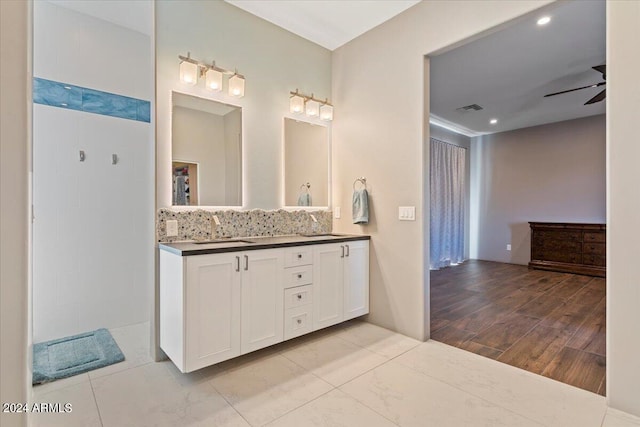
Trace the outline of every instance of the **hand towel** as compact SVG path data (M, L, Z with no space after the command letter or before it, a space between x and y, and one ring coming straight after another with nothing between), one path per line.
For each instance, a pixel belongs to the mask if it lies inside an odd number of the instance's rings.
M299 205L297 206L311 206L312 204L311 194L309 193L300 193L297 204Z
M367 224L369 220L368 193L366 189L359 190L355 190L353 194L352 203L352 215L354 224Z
M187 205L186 181L186 176L175 176L174 203L176 205Z

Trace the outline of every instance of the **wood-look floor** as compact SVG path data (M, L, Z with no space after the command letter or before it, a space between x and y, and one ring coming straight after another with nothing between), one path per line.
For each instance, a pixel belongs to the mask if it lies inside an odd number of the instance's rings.
M606 358L605 345L605 279L571 274L532 270L525 266L474 260L469 260L460 265L431 272L431 338L571 385L604 395Z

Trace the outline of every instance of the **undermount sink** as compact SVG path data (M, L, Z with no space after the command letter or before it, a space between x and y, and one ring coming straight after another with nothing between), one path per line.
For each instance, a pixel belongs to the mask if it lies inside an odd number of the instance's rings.
M237 243L248 244L255 243L252 241L240 239L228 239L222 238L224 239L203 240L193 242L196 244L206 244L227 243Z
M307 234L301 233L300 236L307 237L327 237L331 236L335 237L339 237L342 235L330 233L309 233Z

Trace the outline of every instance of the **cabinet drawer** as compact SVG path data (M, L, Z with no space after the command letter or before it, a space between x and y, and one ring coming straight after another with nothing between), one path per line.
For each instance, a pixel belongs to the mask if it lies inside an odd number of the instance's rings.
M551 230L547 230L543 231L535 230L534 233L534 240L540 239L545 240L552 239L566 241L582 241L582 231Z
M313 269L311 265L306 266L286 268L285 273L284 287L289 288L298 286L311 284L313 281L312 273Z
M584 256L583 254L583 264L604 267L606 266L606 258L603 256L589 254L585 254Z
M308 265L312 264L313 257L312 254L313 253L312 246L303 246L301 247L297 247L287 248L285 252L285 267L292 267L297 266Z
M599 255L604 256L606 252L606 247L605 243L585 243L584 245L583 252L584 254L588 254Z
M575 241L565 241L554 239L550 239L540 242L534 242L534 248L540 248L546 251L548 250L553 251L575 252L577 253L582 252L582 243Z
M584 235L584 242L606 242L606 234L603 232L585 232Z
M306 305L312 303L312 285L307 285L294 288L286 289L284 293L284 305L285 309L289 309Z
M284 338L285 340L309 333L312 331L312 305L309 304L304 306L289 309L285 311L284 326Z

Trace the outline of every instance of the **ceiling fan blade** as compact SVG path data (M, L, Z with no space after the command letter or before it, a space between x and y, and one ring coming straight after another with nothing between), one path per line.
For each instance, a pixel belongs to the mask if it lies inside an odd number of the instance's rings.
M603 64L603 65L591 67L595 70L603 74L603 75L606 74L606 64Z
M584 105L592 104L604 100L606 96L606 89L603 90L595 96L586 102Z
M607 83L605 82L601 82L597 84L594 84L578 88L562 91L545 95L544 97L548 97L566 93L570 92L584 89L589 88L598 87L603 85Z

